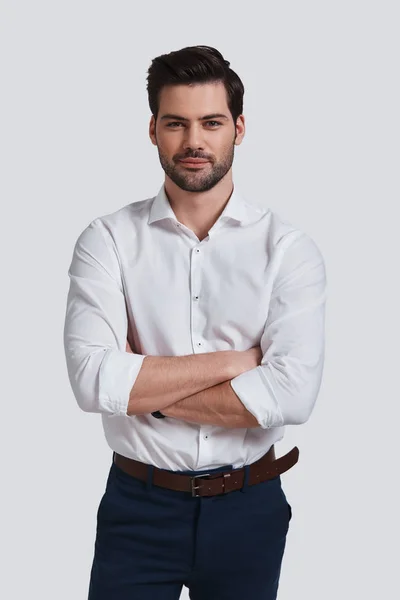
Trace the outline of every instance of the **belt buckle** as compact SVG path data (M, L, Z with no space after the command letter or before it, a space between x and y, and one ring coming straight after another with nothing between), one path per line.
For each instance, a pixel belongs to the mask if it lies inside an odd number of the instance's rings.
M200 475L192 477L191 478L191 489L192 497L201 497L194 491L196 490L202 487L203 486L195 486L194 484L196 479L197 479L208 476L211 474L209 473Z
M212 475L209 473L193 477L191 480L192 497L201 497L195 493L195 490L200 488L203 486L195 486L194 484L194 480L198 478L209 476ZM225 473L222 478L223 484L223 493L225 493L225 485L226 477L230 477L232 473Z

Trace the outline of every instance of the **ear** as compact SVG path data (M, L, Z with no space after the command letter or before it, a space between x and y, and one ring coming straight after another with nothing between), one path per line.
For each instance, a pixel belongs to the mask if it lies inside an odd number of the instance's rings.
M236 134L235 145L240 145L245 135L245 118L243 114L237 118L236 125Z
M156 124L155 120L154 115L152 115L150 120L149 127L149 136L153 145L157 145L156 137L155 132Z

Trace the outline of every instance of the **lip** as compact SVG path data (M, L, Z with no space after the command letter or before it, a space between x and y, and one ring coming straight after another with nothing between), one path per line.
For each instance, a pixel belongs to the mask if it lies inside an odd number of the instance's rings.
M209 161L202 159L185 159L183 160L179 160L179 162L183 164L188 166L195 167L207 164Z

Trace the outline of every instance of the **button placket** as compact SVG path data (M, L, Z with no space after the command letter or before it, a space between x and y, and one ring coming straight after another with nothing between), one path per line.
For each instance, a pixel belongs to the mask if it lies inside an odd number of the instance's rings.
M200 254L200 248L194 248L192 255L191 268L191 289L198 290L200 289L200 267L194 259ZM200 349L203 347L203 343L199 340L195 342L196 332L200 328L196 327L197 323L197 319L196 306L192 305L191 310L192 338L192 342L196 347ZM193 302L198 302L199 298L199 293L196 293L192 296Z

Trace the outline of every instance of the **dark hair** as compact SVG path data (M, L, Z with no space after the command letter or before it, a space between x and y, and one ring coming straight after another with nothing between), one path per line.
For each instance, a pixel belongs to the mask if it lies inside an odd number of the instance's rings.
M176 85L213 82L220 82L224 84L227 94L227 102L235 124L238 117L243 111L243 103L244 87L240 78L230 67L230 62L226 60L218 50L209 46L198 45L186 47L182 49L161 55L153 59L151 65L148 70L147 83L148 99L151 112L157 121L160 92L163 87L169 85Z

